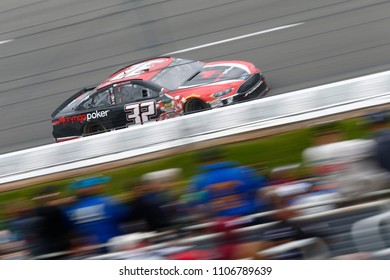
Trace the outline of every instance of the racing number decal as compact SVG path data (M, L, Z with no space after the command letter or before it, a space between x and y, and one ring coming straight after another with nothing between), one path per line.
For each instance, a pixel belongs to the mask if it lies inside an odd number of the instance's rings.
M126 115L126 120L129 122L128 125L135 124L142 124L145 122L149 121L151 116L154 116L156 113L156 105L154 101L149 101L145 102L139 103L126 104L123 111L128 112Z

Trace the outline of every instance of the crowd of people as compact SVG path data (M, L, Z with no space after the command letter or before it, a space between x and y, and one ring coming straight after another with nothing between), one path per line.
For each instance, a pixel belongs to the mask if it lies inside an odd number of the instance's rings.
M337 207L336 203L307 208L293 207L344 197L356 198L365 193L387 188L390 184L390 116L388 112L379 112L364 117L361 122L371 133L364 139L345 140L338 122L321 123L312 127L313 145L302 152L302 163L276 168L268 174L261 174L253 168L228 160L222 148L207 149L198 153L199 168L197 173L180 193L172 192L170 186L179 177L180 169L167 170L144 175L139 182L132 182L131 194L118 199L105 194L104 187L112 178L105 176L97 176L79 179L70 184L73 196L63 198L55 186L47 187L32 199L24 199L7 204L3 212L5 229L0 232L0 254L7 258L17 258L16 252L24 251L23 258L42 258L47 259L76 258L90 254L103 254L110 251L109 242L118 237L138 232L157 232L174 234L175 238L182 238L184 226L210 222L214 222L207 229L208 233L220 233L221 237L215 246L187 250L170 254L170 258L181 259L201 258L217 259L267 258L261 251L287 242L312 237L321 237L321 232L308 232L290 222L291 217L324 211ZM236 235L236 228L278 220L278 226L265 230L258 236L244 240ZM269 216L238 221L236 218L270 211ZM276 258L302 258L299 251L292 250ZM121 249L132 249L148 245L140 242ZM77 250L89 246L87 250Z

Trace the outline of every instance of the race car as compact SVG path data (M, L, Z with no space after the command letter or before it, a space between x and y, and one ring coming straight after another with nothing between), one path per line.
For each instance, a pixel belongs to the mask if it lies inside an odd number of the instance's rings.
M128 66L116 72L96 87L83 89L69 98L52 113L53 136L58 143L64 141L108 131L124 128L136 124L142 124L149 121L158 121L205 110L212 109L258 98L264 97L269 90L260 69L256 68L252 63L244 61L229 61L205 62L169 57L159 57L142 61Z

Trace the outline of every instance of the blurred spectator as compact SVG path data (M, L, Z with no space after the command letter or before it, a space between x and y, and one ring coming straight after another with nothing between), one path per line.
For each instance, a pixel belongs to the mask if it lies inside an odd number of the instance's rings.
M42 242L41 254L48 254L56 252L67 251L70 249L71 225L69 220L64 211L58 205L54 205L54 203L59 196L59 190L53 186L47 187L34 198L33 199L39 204L35 211L40 220L41 225L37 233Z
M134 198L131 205L132 209L132 220L142 219L146 222L147 226L146 230L154 230L161 231L180 226L180 224L185 223L186 217L181 212L182 208L179 199L181 191L178 186L178 183L182 175L182 170L179 168L173 168L152 172L145 174L141 177L141 184L134 187Z
M248 239L244 237L245 233L236 231L239 229L246 226L250 221L247 219L233 219L229 217L224 217L215 219L213 224L211 227L211 232L222 234L218 237L216 246L214 252L216 256L213 258L222 260L245 259L250 259L254 258L257 252L268 247L272 245L267 241L255 239Z
M297 214L304 215L316 213L333 209L337 206L333 204L320 205L321 202L339 198L341 197L337 190L333 185L321 179L316 181L311 178L304 179L297 175L298 165L294 166L277 168L280 170L289 170L287 180L281 184L271 186L266 189L266 193L271 193L283 199L290 208L295 206L302 207L306 205L307 207L297 210ZM318 204L318 205L309 207L308 204Z
M308 179L303 179L299 174L299 169L302 167L298 164L294 164L292 165L282 166L272 169L270 179L271 177L270 186L267 187L260 190L259 195L267 197L271 197L274 195L284 198L287 204L292 204L294 200L300 196L308 193L314 184Z
M80 245L104 244L111 238L122 234L120 227L121 222L123 222L126 215L128 215L128 209L123 205L116 201L111 197L107 195L101 194L101 188L111 179L108 177L93 177L76 181L71 185L78 199L67 209L67 213L76 231L78 242L84 243Z
M40 255L44 252L43 247L43 243L40 237L39 238L39 233L42 227L42 219L37 216L31 201L24 199L20 199L15 201L10 202L5 211L8 217L6 224L7 228L12 232L13 241L19 241L25 244L30 256L36 256Z
M374 152L374 158L378 163L380 167L390 172L390 111L384 111L371 114L363 118L363 123L368 129L371 135L372 139L376 142L376 146Z
M193 224L208 218L206 209L205 205L198 202L204 201L206 197L206 191L200 191L196 192L189 188L186 188L183 193L180 197L180 205L178 211L182 216L187 218L189 224Z
M199 155L199 160L201 164L199 169L200 173L192 178L188 191L200 195L194 196L197 200L191 202L192 205L202 205L209 216L214 217L231 217L252 214L263 210L262 205L256 199L256 194L258 190L266 185L265 179L257 175L252 168L241 166L234 162L229 161L225 161L225 157L220 149L203 150Z
M309 180L296 180L298 181L294 181L286 183L275 185L265 188L261 191L261 195L268 197L274 195L276 195L280 197L283 197L289 205L291 205L295 199L310 192L313 186L313 183Z
M169 218L166 212L164 211L162 206L169 200L164 192L161 192L159 183L152 181L144 180L141 184L133 188L133 199L131 202L131 206L132 210L130 214L130 220L144 220L147 227L142 230L152 231L163 230L171 225Z
M331 184L335 187L337 187L337 180L340 174L341 174L346 170L345 160L340 153L343 146L338 144L342 141L344 137L338 123L332 122L317 125L312 128L313 136L313 146L308 148L303 151L303 156L304 164L311 169L310 170L313 176L317 177L322 181Z
M290 219L296 217L299 213L299 212L289 207L288 196L284 196L274 192L269 192L267 195L275 210L270 220L278 223L274 226L265 230L260 237L263 242L262 249L266 249L293 241L313 237L313 235L303 231L299 225L291 222ZM284 252L283 254L273 256L272 259L302 259L303 256L301 251L293 249ZM257 253L257 258L267 258L260 253Z
M338 123L330 122L331 123L320 124L313 128L314 132L314 146L306 149L303 153L303 157L305 164L309 167L316 178L316 185L314 189L323 194L328 194L334 191L346 196L355 196L380 189L384 188L388 179L386 173L384 173L372 159L375 146L375 142L371 140L356 139L354 140L343 141L343 135Z
M177 203L181 192L177 186L177 182L181 177L182 170L179 168L170 168L172 169L167 169L148 173L143 175L141 179L144 184L148 184L150 187L150 191L156 198L159 202L164 212L168 217L172 221L177 218Z

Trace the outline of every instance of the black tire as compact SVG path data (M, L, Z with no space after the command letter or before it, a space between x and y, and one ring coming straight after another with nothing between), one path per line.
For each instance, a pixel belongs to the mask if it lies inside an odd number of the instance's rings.
M108 131L104 125L96 123L92 123L84 126L83 132L83 136L88 136L97 134L106 132Z
M210 108L209 104L208 104L202 100L197 98L192 98L186 102L184 108L184 112L185 114L189 114L198 112L210 109Z

